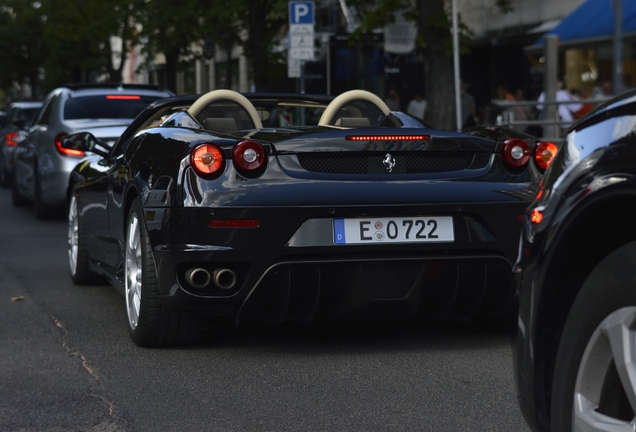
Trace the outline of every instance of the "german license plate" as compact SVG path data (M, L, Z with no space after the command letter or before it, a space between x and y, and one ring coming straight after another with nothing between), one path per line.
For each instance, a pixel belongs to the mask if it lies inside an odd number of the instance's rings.
M452 216L436 216L434 217L400 217L378 218L349 218L333 219L334 244L404 243L431 242L454 242L454 236Z

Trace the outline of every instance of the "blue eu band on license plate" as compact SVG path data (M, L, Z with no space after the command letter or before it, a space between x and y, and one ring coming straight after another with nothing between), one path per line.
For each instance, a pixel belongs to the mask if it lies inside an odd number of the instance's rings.
M399 243L436 242L454 242L454 234L452 216L436 216L434 217L399 217L377 218L346 218L333 219L333 228L334 244L338 245L343 244Z

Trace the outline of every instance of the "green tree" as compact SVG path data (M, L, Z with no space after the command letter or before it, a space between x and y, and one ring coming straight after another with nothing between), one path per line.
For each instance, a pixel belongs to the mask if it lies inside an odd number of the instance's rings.
M272 52L273 44L288 21L288 0L253 0L245 2L250 5L241 16L241 28L248 28L248 37L243 43L244 51L250 62L256 91L270 91L270 80L278 75L286 76L286 67L282 53L276 54ZM276 65L283 65L283 68L276 68Z
M108 81L121 82L125 54L137 39L131 17L134 6L132 0L46 0L48 21L45 30L46 46L50 56L46 65L47 81L51 87L66 82L93 82L97 76L107 75ZM110 41L113 36L123 39L123 48L117 67L113 61L113 54Z
M258 90L266 89L275 64L281 63L281 55L272 53L272 45L287 21L287 0L218 0L204 4L198 0L183 0L176 2L169 0L154 0L150 1L138 0L135 18L141 25L141 36L146 42L144 50L150 60L160 53L165 57L167 85L171 90L176 90L176 72L187 63L201 57L200 46L207 39L216 44L223 50L229 50L235 45L240 45L249 61L252 77Z
M41 93L38 88L42 75L44 79L44 90L69 82L90 82L105 75L112 81L121 81L122 61L115 68L110 41L111 36L118 36L124 40L123 55L136 40L135 28L131 19L134 0L45 0L29 2L22 0L0 0L0 54L12 67L3 67L0 71L0 87L9 88L15 83L19 84L30 83L34 88L34 95Z
M182 0L178 1L166 0L136 0L133 9L134 19L136 23L140 25L139 37L149 62L152 62L157 55L162 54L165 58L166 86L171 90L176 91L177 83L177 72L184 61L191 61L196 55L195 49L199 42L203 40L203 27L204 21L202 17L208 14L207 10L215 7L215 2L204 3L196 0Z
M0 56L3 60L3 66L0 70L0 87L7 89L11 88L14 83L21 84L31 84L34 94L38 94L39 75L46 59L47 53L44 44L44 29L47 19L40 2L26 2L22 0L0 0Z

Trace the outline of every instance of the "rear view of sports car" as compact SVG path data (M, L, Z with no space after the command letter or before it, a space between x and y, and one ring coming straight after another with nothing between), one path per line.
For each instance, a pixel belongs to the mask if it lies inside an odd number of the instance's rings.
M140 114L115 145L107 145L86 132L63 138L62 148L96 153L72 171L68 192L69 260L73 282L86 285L103 276L125 295L129 328L133 341L142 346L176 345L195 340L200 331L200 316L280 323L284 321L307 323L317 320L410 318L423 314L470 316L480 326L502 326L511 314L511 269L517 253L521 214L537 192L539 180L555 152L554 146L499 128L473 130L472 135L434 129L403 113L393 112L374 94L357 90L332 98L297 95L245 95L219 89L199 97L183 96L157 102Z

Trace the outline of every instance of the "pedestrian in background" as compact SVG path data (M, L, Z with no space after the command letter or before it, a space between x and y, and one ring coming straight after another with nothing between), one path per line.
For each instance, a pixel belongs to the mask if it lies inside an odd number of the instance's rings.
M474 126L478 123L475 118L476 114L476 108L474 99L472 95L467 92L468 86L469 88L469 83L461 81L460 86L460 96L461 112L461 116L462 130L469 127Z
M557 83L556 102L565 102L572 101L572 104L559 104L557 110L561 123L560 128L563 135L570 126L574 119L574 117L572 113L581 109L581 104L577 102L575 98L566 90L564 88L564 83L561 78ZM539 102L545 102L545 91L540 94L538 101L537 109L542 111L545 106Z
M421 93L417 92L415 95L415 98L410 101L407 108L407 113L421 120L424 120L425 113L426 107L426 102L423 98Z
M400 111L401 109L400 97L395 87L391 87L389 91L388 95L384 102L385 102L391 111Z
M515 98L513 94L509 92L509 91L507 87L503 85L499 85L496 91L498 101L503 101L514 102Z
M592 104L588 103L580 103L580 109L576 110L572 112L574 120L577 120L581 118L593 109ZM577 100L582 101L586 100L590 97L588 91L585 87L581 87L578 92L574 93L573 95Z
M595 99L602 100L610 98L612 95L612 82L606 78L599 86L595 87L590 96L591 99Z

